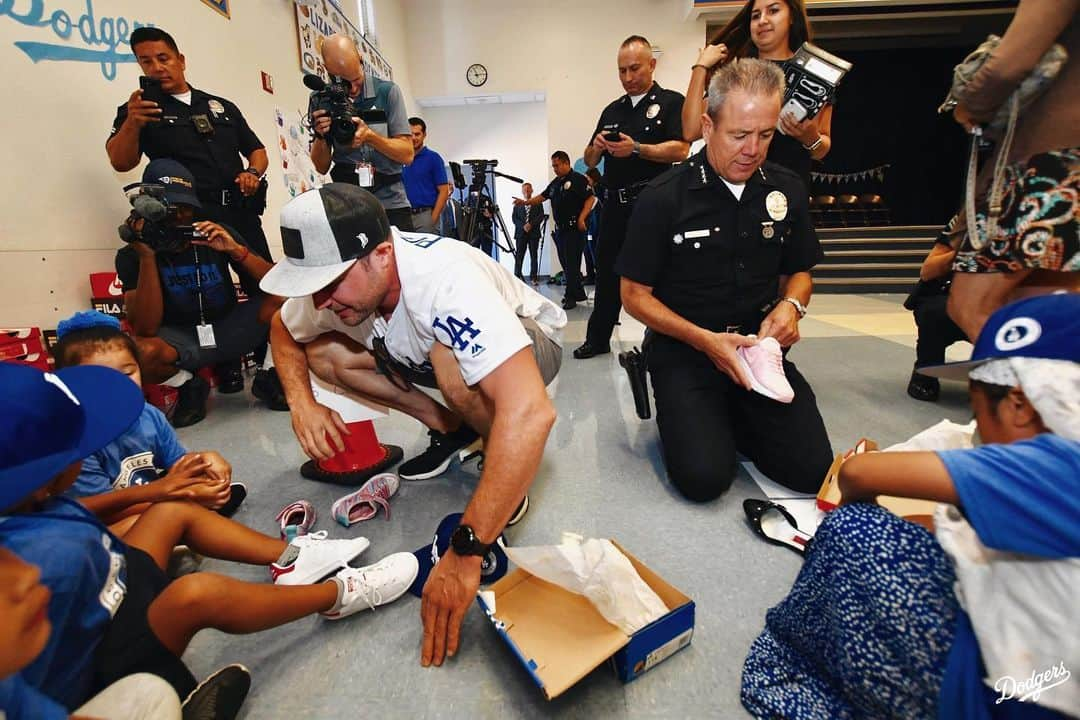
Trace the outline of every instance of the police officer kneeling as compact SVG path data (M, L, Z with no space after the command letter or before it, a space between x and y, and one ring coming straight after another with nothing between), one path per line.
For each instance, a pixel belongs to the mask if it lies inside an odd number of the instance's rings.
M778 119L784 88L783 72L768 62L748 58L722 67L711 82L703 128L707 146L701 152L652 181L642 192L630 222L626 243L616 263L624 307L649 328L645 349L657 408L657 422L669 477L679 492L695 502L715 499L729 487L734 476L736 449L748 457L771 479L797 491L816 492L831 462L830 444L810 386L790 361L783 360L783 369L795 393L789 405L750 391L751 379L737 357L736 348L756 343L746 335L773 336L785 348L799 340L798 323L812 292L811 269L823 255L808 215L808 192L794 172L764 161Z

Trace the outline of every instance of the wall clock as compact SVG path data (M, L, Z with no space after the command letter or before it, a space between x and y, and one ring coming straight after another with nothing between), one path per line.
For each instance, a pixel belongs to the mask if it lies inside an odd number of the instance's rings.
M469 84L475 87L479 87L486 83L488 76L488 71L484 65L477 63L468 67L466 73L466 77Z

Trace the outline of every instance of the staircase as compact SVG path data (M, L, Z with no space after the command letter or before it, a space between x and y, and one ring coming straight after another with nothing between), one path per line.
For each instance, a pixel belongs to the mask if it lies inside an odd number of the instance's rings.
M917 279L922 262L930 250L941 228L937 226L891 226L875 227L818 228L817 233L826 258L813 269L814 293L838 294L843 293L909 293Z

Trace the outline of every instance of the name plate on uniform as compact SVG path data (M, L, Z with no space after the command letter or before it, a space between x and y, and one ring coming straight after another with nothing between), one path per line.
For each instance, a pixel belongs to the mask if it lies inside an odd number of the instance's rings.
M836 89L844 75L852 69L852 64L806 41L785 65L786 89L782 113L793 112L798 120L802 120L815 117L824 106L832 102Z

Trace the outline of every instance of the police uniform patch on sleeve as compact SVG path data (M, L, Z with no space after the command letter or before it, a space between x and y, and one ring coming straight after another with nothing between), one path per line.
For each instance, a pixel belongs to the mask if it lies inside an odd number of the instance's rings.
M775 190L768 194L765 201L766 209L770 217L775 221L779 221L786 218L788 210L788 201L785 195L781 191Z
M654 103L647 108L646 113L646 117L649 119L654 119L659 114L660 108L660 104Z

